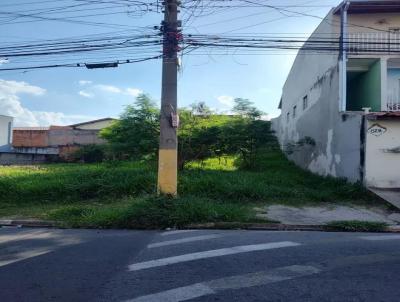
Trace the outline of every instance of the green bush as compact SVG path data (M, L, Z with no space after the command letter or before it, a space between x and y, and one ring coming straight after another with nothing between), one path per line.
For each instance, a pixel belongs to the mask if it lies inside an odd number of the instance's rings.
M73 155L73 159L76 161L82 161L86 163L98 163L104 161L106 158L106 146L104 145L86 145L79 148Z

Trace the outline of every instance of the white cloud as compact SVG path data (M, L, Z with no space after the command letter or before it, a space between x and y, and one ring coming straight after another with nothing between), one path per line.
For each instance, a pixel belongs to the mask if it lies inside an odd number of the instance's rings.
M122 90L119 88L115 86L109 85L97 84L99 85L95 85L95 89L96 88L100 90L105 92L114 93L119 94L117 93L122 93Z
M45 94L46 90L37 86L31 85L25 82L21 82L0 80L0 114L8 115L15 117L15 126L38 126L61 125L66 125L97 118L96 117L77 115L68 115L58 112L33 111L22 106L20 99L19 94L28 94L38 96Z
M136 97L142 93L143 93L143 91L139 89L133 88L127 88L125 91L126 94Z
M83 86L92 84L94 82L87 80L80 80L79 83L79 85Z
M121 88L116 86L105 84L93 84L93 82L89 81L82 80L78 82L82 85L80 86L85 86L85 89L78 92L79 95L83 97L89 98L93 98L97 95L101 93L116 94L127 96L135 97L135 98L142 93L143 93L143 91L137 88Z
M234 104L234 97L230 96L222 95L223 96L218 96L217 99L219 103L227 107L232 107Z
M94 96L94 94L83 90L81 91L79 91L79 95L84 97L87 98L93 98Z
M0 79L0 94L11 95L15 95L24 93L25 94L30 94L38 96L42 95L46 93L46 90L40 87L31 85L25 82L9 81L4 80Z
M85 121L93 120L98 119L98 117L83 115L69 115L59 112L49 112L37 111L33 111L37 124L38 125L44 125L42 126L51 125L69 125Z

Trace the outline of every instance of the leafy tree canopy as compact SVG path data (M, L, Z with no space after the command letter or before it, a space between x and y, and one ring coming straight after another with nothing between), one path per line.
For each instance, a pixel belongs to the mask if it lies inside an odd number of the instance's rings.
M126 106L125 110L121 115L119 120L114 123L109 127L102 130L100 135L110 143L116 153L129 155L129 157L141 157L144 155L153 155L157 154L159 135L159 110L152 99L147 94L141 94L136 99L133 105Z
M195 103L188 108L179 109L180 121L180 126L178 130L178 153L179 165L182 170L186 162L194 160L201 160L211 156L219 156L231 154L238 154L244 166L251 167L257 155L257 149L271 139L270 123L258 119L263 113L254 106L252 102L246 99L236 98L233 110L238 115L223 115L214 113L204 102ZM108 141L108 149L113 158L132 158L157 157L159 141L159 110L149 96L143 94L138 96L134 104L126 107L119 120L101 132L101 136Z
M235 97L234 102L233 112L242 116L254 119L260 118L263 114L263 112L255 107L253 102L247 99L241 98L236 98Z

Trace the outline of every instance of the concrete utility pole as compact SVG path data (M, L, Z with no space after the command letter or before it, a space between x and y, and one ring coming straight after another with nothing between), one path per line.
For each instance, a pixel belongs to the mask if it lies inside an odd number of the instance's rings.
M179 0L164 0L164 20L161 28L163 35L163 56L162 79L161 111L160 124L160 140L159 155L158 178L158 190L159 194L163 194L177 196L177 168L178 164L177 151L178 144L177 135L177 129L179 125L179 119L177 109L177 83L179 42L183 39L179 29L180 25L178 21L178 12Z

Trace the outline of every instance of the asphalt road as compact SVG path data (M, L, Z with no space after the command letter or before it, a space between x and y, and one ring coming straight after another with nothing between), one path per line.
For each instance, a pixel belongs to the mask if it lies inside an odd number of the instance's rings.
M64 230L9 228L0 228L0 302L37 301L115 301L152 302L197 301L356 301L400 301L400 235L390 234L241 231L193 231L151 232L127 231Z

